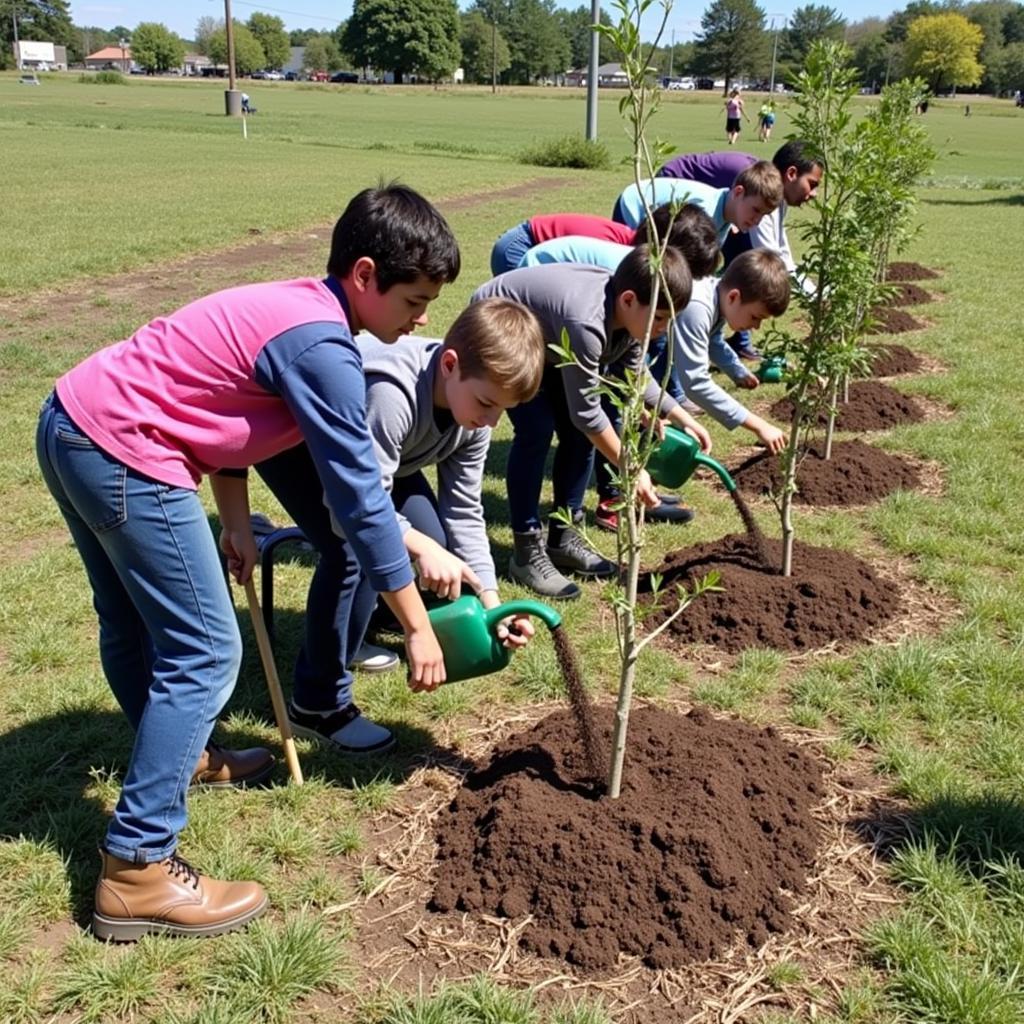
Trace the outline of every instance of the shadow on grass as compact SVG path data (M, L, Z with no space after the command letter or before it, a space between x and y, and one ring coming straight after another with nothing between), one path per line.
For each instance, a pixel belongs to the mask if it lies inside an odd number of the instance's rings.
M981 199L972 198L968 199L943 199L931 197L925 197L921 199L923 205L937 205L968 206L989 205L1024 206L1024 193L1014 192L1002 192L989 198Z
M67 864L74 920L84 929L89 926L93 904L93 892L99 864L97 854L110 818L102 797L94 795L98 783L123 779L131 753L133 738L128 722L119 712L96 707L80 706L30 720L0 733L0 776L5 781L0 794L0 835L51 845ZM379 720L394 731L398 745L387 755L355 759L314 745L299 755L305 777L318 776L343 789L358 788L384 776L397 785L428 760L460 773L471 766L455 750L437 745L430 731L416 725L383 717ZM229 729L218 724L213 737L231 749L268 743L260 722L275 724L272 705L248 614L239 620L245 652L239 679L222 717L234 715ZM304 616L296 611L278 611L281 636L276 654L285 697L290 693L291 665L297 650ZM289 777L277 737L271 744L278 762L267 787L286 786Z
M859 818L851 823L860 834L869 838L879 856L889 860L908 847L928 840L940 856L949 855L970 872L981 874L985 872L985 865L997 860L1012 859L1024 862L1024 799L998 795L985 795L976 797L941 797L908 811L884 812L877 816Z

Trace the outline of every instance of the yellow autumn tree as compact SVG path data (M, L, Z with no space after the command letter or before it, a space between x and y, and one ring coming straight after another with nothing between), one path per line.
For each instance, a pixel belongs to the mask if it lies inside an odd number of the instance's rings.
M982 28L956 12L918 17L909 24L904 50L905 71L910 75L919 76L929 83L932 93L937 93L944 88L975 85L980 82L984 69L977 57L984 38Z

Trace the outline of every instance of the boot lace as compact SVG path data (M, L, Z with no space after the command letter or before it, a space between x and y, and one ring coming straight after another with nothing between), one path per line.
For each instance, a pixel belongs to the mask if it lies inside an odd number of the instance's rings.
M194 889L198 888L200 877L199 873L186 861L176 854L172 854L167 863L169 872L172 877L179 879L188 884L190 883Z
M530 567L538 572L542 578L547 579L559 576L561 574L539 542L536 546L531 546L527 554L527 562Z

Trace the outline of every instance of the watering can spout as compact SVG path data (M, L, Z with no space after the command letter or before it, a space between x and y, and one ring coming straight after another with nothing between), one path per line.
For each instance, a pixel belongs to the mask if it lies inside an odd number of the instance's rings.
M733 493L737 491L737 486L734 480L725 468L716 460L708 456L701 454L695 455L695 461L716 473L722 481L726 489L729 493Z

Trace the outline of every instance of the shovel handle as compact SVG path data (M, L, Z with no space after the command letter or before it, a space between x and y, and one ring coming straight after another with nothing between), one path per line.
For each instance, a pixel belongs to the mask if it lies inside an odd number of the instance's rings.
M303 785L303 777L296 750L273 652L260 607L252 577L250 576L244 586L254 633L262 662L275 717L281 737L287 765L292 778L296 785Z

